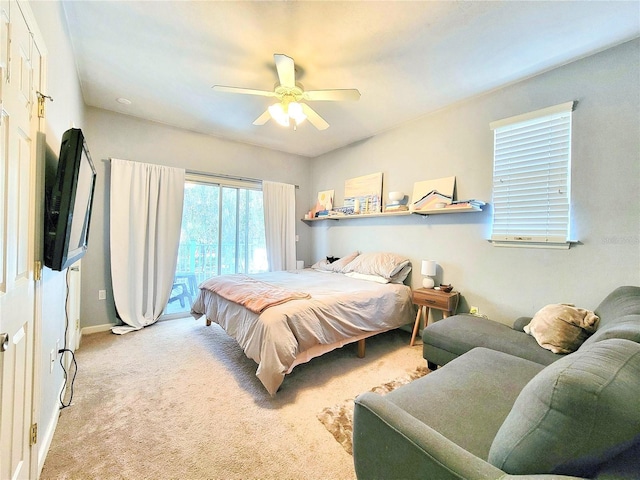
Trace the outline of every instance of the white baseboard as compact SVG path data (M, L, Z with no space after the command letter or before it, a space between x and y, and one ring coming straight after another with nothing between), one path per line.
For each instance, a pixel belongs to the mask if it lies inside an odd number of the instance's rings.
M111 328L117 325L116 323L110 323L106 324L80 328L81 329L81 335L97 333L106 331L111 330Z
M52 405L52 409L49 416L50 420L46 429L38 428L38 443L37 441L38 449L38 479L41 473L49 450L52 442L57 425L60 413L60 406L58 402L56 402ZM60 388L58 396L59 399L64 387L64 383Z
M109 323L105 324L87 327L81 328L79 335L78 344L80 346L83 335L88 335L102 332L112 330L110 329L118 324L115 323Z

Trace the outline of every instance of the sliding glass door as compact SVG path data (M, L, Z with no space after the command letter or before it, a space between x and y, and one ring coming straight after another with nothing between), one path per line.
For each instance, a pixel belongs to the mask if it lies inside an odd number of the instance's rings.
M262 193L260 185L229 181L219 181L199 175L187 175L185 186L183 216L175 279L169 302L165 310L164 314L188 313L192 302L197 294L197 285L207 278L216 275L236 273L260 273L268 270L265 241Z

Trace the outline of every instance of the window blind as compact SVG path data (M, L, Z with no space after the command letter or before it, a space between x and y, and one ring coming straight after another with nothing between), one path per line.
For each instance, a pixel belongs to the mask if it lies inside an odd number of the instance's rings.
M494 131L493 214L492 242L518 242L544 244L567 244L570 236L570 172L571 150L571 115L574 101L492 123L491 127Z

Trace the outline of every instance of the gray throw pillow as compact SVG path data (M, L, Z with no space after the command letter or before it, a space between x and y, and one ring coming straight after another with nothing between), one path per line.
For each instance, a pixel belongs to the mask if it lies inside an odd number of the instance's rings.
M584 458L595 459L599 462L606 462L616 451L615 446L631 440L640 433L640 409L638 405L640 391L640 344L624 339L608 339L590 344L546 367L525 386L497 434L490 449L488 462L510 474L547 474L561 472L566 475L579 475L571 470L571 465Z

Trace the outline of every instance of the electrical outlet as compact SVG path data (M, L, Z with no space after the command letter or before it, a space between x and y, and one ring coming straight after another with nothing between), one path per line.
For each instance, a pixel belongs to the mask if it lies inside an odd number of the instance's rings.
M106 290L99 290L98 295L98 299L101 300L105 300L106 298Z
M473 315L479 315L479 308L475 306L470 306L470 311L469 313Z
M50 355L50 373L52 373L54 369L55 361L56 361L57 349L55 350L51 350Z

